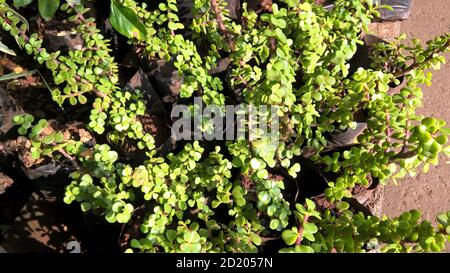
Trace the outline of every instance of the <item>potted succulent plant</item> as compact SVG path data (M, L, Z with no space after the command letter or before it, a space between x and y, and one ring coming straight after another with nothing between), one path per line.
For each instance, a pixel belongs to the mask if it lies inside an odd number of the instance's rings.
M111 0L109 21L117 32L128 38L134 52L143 63L168 65L173 70L166 73L146 68L149 77L169 112L184 104L195 121L197 107L193 102L195 96L202 101L201 109L214 106L224 109L232 101L234 106L271 107L276 115L260 111L271 129L278 128L276 139L259 130L252 131L252 119L245 120L242 128L253 133L253 137L186 140L176 142L167 155L158 153L153 133L146 130L140 117L153 110L147 105L142 92L126 90L119 85L119 68L105 38L81 1L61 1L60 10L84 41L82 49L73 49L67 53L51 52L42 46L42 40L12 6L0 0L0 24L37 63L51 72L52 77L47 79L54 102L62 106L85 104L91 107L90 115L82 121L98 143L92 146L75 134L46 133L46 120L35 122L25 115L14 118L20 133L30 140L34 158L53 157L73 165L72 183L66 187L65 203L80 202L82 211L92 211L113 223L126 224L121 245L128 252L256 252L262 249L285 252L366 252L376 250L390 252L441 251L448 237L449 214L443 213L438 218L440 226L435 228L428 221L420 222L420 212L413 210L393 219L363 214L348 201L357 187L369 187L372 182L384 184L438 163L439 154L449 154L448 137L449 131L444 121L415 114L422 101L421 84L431 84L431 68L437 69L445 60L442 53L449 50L450 34L445 34L430 41L424 47L417 41L410 47L397 42L371 44L368 67L350 65L369 23L379 15L379 7L370 0L359 1L335 0L332 6L323 6L312 0L246 1L203 0L181 5L190 11L182 14L175 0L148 4L132 0ZM132 143L146 155L143 160L131 160L114 149L124 143ZM204 130L215 119L207 116L194 130ZM405 81L397 94L391 90L391 84L398 84L401 76Z

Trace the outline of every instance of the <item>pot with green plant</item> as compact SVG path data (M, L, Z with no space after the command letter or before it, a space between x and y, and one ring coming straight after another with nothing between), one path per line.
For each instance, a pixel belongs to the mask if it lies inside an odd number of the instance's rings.
M399 43L377 44L371 52L371 68L358 67L351 75L349 62L362 42L360 32L368 32L368 24L379 15L378 7L369 0L335 0L333 6L326 8L312 0L299 2L291 0L263 1L259 7L241 0L238 17L231 17L225 0L198 0L192 6L192 19L181 22L176 0L168 0L153 6L133 0L111 0L109 20L116 31L128 38L138 56L151 61L171 61L182 81L178 95L171 97L172 109L182 104L195 116L194 96L202 101L202 109L213 105L223 109L229 101L259 109L274 109L275 116L260 110L270 129L279 129L275 139L255 127L252 119L244 120L242 127L253 135L226 139L194 139L178 141L168 155L161 156L156 151L154 136L145 130L140 117L146 114L145 100L139 90L128 91L117 84L120 70L108 45L82 1L61 1L60 16L66 16L84 40L83 49L73 49L66 53L48 51L42 47L42 40L12 6L0 0L0 24L43 69L48 69L53 77L47 79L54 102L62 106L85 104L91 106L90 116L80 121L96 137L97 145L89 146L75 135L69 134L51 139L35 128L45 121L24 123L18 118L19 133L31 140L36 158L52 157L73 164L72 183L66 187L65 203L79 202L83 211L91 211L112 223L132 223L133 229L126 226L121 246L128 252L256 252L271 247L270 251L293 252L419 252L442 251L450 230L447 212L438 216L439 226L434 228L428 221L420 221L420 212L413 210L393 219L368 215L358 211L348 202L354 188L368 186L372 178L382 185L438 163L439 154L449 154L448 133L445 121L415 114L422 101L421 84L431 84L431 68L437 69L445 60L442 54L449 49L450 34L445 34L430 41L424 47L417 42L411 47ZM114 149L119 143L132 143L147 156L144 160L131 161ZM326 178L319 202L305 184L315 188L316 181L304 175L310 163L317 175ZM405 82L399 93L391 94L389 85L403 75ZM225 73L209 73L224 57L229 59ZM333 136L359 131L345 143L333 142ZM225 100L236 89L241 100ZM214 118L207 117L201 121L210 124ZM387 48L395 54L382 54Z

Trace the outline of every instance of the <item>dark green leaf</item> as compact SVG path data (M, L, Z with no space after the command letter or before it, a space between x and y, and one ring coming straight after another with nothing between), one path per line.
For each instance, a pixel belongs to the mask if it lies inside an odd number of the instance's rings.
M147 36L145 27L139 20L139 19L135 12L131 9L122 5L117 1L112 0L110 7L110 15L109 19L111 24L116 31L125 36L129 38L136 38L141 39Z
M40 14L46 21L50 21L53 17L59 6L60 2L60 0L38 0L38 7Z
M14 7L18 8L26 6L33 2L35 0L14 0L13 3Z

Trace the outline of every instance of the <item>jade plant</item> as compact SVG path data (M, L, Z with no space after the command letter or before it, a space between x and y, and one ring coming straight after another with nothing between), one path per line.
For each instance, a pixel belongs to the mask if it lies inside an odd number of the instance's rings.
M147 131L140 118L151 112L141 90L129 90L119 85L119 66L107 40L96 22L95 12L89 12L88 1L55 1L57 17L66 18L83 40L83 48L51 52L43 47L43 39L20 14L20 9L33 1L0 1L0 24L41 67L49 71L47 80L52 98L58 106L90 105L90 116L81 121L98 142L92 146L75 134L63 134L55 125L48 131L48 122L43 119L36 122L30 114L13 117L19 134L28 138L32 145L25 145L36 164L48 158L72 164L71 183L66 188L64 203L79 202L82 210L103 217L110 223L136 224L140 227L126 243L125 252L257 252L269 248L271 241L277 240L286 246L269 251L292 252L418 252L441 251L449 237L449 213L438 215L438 228L420 219L420 212L413 210L393 219L369 215L358 210L349 201L356 187L367 187L375 181L385 184L437 164L441 154L449 155L448 136L450 132L445 121L416 114L422 100L421 84L432 84L430 68L438 69L445 60L442 54L450 49L450 33L427 42L426 47L415 39L412 46L403 44L402 39L369 45L370 67L353 67L352 61L371 21L379 15L379 8L369 0L334 0L332 8L326 8L312 0L300 1L289 0L265 1L255 9L254 1L241 1L238 15L232 13L227 0L189 0L189 12L182 15L176 0L167 0L154 5L132 0L111 0L109 21L117 33L126 37L140 60L145 63L161 61L172 64L181 81L175 100L181 105L199 96L205 106L215 105L221 107L232 100L234 105L275 106L279 129L276 140L258 132L256 139L244 138L211 142L204 139L180 142L167 154L161 153L151 132ZM304 176L305 164L313 166L326 183L322 193L314 196L306 191L304 185L321 183ZM124 142L133 145L146 156L144 160L132 161L121 151ZM228 66L219 73L212 73L224 59L228 61ZM51 20L54 14L46 15L40 10L45 20ZM144 211L144 217L135 217L138 211ZM250 121L244 127L250 129Z

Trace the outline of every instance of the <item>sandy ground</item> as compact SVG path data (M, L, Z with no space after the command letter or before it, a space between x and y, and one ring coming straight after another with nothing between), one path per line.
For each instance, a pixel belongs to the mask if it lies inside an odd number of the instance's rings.
M429 174L420 174L416 177L403 179L398 186L390 185L385 188L383 207L383 213L389 216L397 216L403 211L415 208L423 211L423 218L435 222L434 217L440 212L450 210L450 164L446 164L447 159L443 157L438 166L430 168ZM412 17L402 23L401 32L406 34L410 37L415 37L425 41L437 35L450 31L450 0L414 0L413 7ZM423 87L424 95L424 100L423 107L419 111L420 114L431 116L446 120L450 125L450 54L446 54L448 64L434 74L432 87ZM447 247L447 252L450 252L450 247Z

